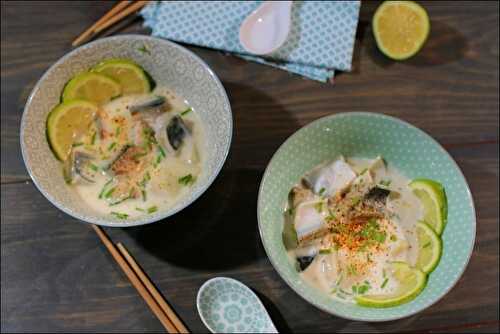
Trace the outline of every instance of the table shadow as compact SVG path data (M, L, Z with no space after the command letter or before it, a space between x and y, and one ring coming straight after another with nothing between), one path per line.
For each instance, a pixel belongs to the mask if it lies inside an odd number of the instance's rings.
M462 59L468 51L468 44L464 36L454 28L440 21L432 21L430 34L422 49L415 56L403 61L405 65L420 67L434 66L451 63ZM398 62L387 57L377 47L371 26L371 21L360 20L357 29L352 62L352 74L358 74L362 71L361 66L361 59L364 54L367 54L373 62L382 68L389 68ZM342 75L343 72L339 71L335 76Z
M413 57L406 61L407 64L418 67L432 66L446 64L458 61L463 58L467 52L469 47L466 39L459 31L445 23L440 21L431 21L430 34L422 49Z
M265 295L254 289L252 290L258 297L264 306L270 317L275 326L279 333L290 333L292 332L285 319L279 310L273 302L267 297Z
M221 172L214 182L204 194L188 207L175 215L153 224L122 229L142 248L158 258L178 266L200 270L220 270L237 267L266 256L259 235L257 220L257 201L259 185L263 172L262 168L247 168L245 164L252 153L238 148L239 145L248 145L248 141L262 142L263 138L272 138L276 143L267 143L277 147L285 139L270 133L272 128L254 129L250 126L244 126L250 114L263 120L271 107L273 113L280 113L287 127L295 122L279 104L263 92L250 87L232 83L224 83L233 106L233 117L234 123L233 140L228 158ZM254 108L255 100L266 107ZM237 97L238 103L232 100ZM244 144L240 139L244 137Z

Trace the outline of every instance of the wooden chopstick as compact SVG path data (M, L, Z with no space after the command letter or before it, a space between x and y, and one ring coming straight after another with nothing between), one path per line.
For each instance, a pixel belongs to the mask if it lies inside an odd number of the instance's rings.
M121 1L110 10L102 17L86 30L72 42L72 46L77 46L79 45L90 37L98 26L101 25L117 14L131 3L131 1Z
M175 326L180 333L189 333L188 329L184 325L154 286L149 279L126 249L121 243L117 243L117 247L125 259L134 271L162 309L163 311Z
M121 268L136 289L165 328L170 333L178 333L177 329L162 310L155 300L148 291L123 257L102 229L98 226L92 224L93 228L112 256Z
M94 31L94 35L102 31L131 14L145 6L148 2L149 1L137 1L116 15L112 17L108 20L97 26Z

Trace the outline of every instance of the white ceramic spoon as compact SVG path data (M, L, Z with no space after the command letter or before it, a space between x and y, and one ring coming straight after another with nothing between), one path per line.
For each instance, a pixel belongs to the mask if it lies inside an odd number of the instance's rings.
M261 55L272 53L280 47L285 42L290 30L291 24L291 17L292 1L266 1L248 16L244 20L240 27L239 37L241 45L249 52L254 54Z
M216 277L205 282L200 288L197 295L197 307L201 318L206 327L213 333L278 333L278 332L263 305L256 295L247 286L236 280L224 277Z

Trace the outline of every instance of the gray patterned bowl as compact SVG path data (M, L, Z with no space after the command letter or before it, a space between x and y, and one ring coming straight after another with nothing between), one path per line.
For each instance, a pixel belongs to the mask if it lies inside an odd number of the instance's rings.
M172 215L188 206L200 196L212 183L222 168L229 151L232 135L232 115L229 101L222 85L210 68L198 57L186 49L172 42L147 36L135 35L123 35L115 37L104 38L83 46L67 54L49 68L37 83L28 99L22 118L20 136L22 154L28 172L41 193L58 208L79 220L100 225L120 227L140 225L154 222ZM183 198L173 207L159 211L152 215L134 218L124 221L98 213L83 202L76 193L65 184L60 164L55 158L50 150L45 134L45 124L48 113L59 101L60 94L66 82L78 72L86 70L105 59L116 57L133 59L150 73L159 84L166 86L187 99L198 113L204 125L205 131L205 158L203 172L194 186L190 195Z

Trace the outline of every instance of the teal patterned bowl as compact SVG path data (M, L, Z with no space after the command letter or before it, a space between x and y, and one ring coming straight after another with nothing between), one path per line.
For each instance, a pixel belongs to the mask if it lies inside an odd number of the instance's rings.
M431 137L419 129L401 120L381 114L351 112L324 117L302 128L289 138L276 152L266 170L260 186L258 202L258 218L260 234L267 254L274 267L291 288L308 302L325 311L343 318L364 321L388 321L410 316L434 304L456 284L466 267L473 249L476 227L476 218L472 197L466 181L458 166L447 152ZM439 265L430 275L427 285L422 293L411 302L395 307L384 309L368 308L336 301L302 281L287 255L282 241L283 213L289 190L300 178L304 173L323 161L334 158L340 154L349 157L373 158L380 155L411 179L419 177L435 179L444 185L448 198L448 223L443 234L443 253Z

